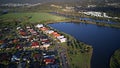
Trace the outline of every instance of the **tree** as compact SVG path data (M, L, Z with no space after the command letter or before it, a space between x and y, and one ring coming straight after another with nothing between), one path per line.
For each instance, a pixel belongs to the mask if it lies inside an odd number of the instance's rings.
M110 68L120 68L120 49L116 50L114 54L112 56L110 62Z

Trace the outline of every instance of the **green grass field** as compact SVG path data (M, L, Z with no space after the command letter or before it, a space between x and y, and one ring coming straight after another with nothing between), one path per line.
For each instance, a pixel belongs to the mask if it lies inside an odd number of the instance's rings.
M85 51L83 53L81 53L81 49L78 47L76 48L76 45L78 46L82 46L82 44L80 45L80 44L74 44L78 42L73 43L73 45L70 45L66 43L63 43L61 44L64 48L67 48L67 51L68 53L67 53L67 57L69 61L68 61L70 68L90 68L91 67L91 57L92 57L92 51L93 51L93 48L89 44L90 49L89 52L85 52ZM69 39L69 40L71 39L71 40L75 40L76 39L69 35L67 36L67 39ZM87 44L83 43L83 45L88 46ZM65 46L68 45L68 46ZM68 37L70 37L68 38ZM84 48L82 47L84 49ZM67 34L66 34L67 35ZM65 35L64 36L65 36ZM81 43L82 43L82 42Z
M23 21L32 22L47 22L51 21L49 22L56 21L62 21L66 19L65 17L57 16L47 13L7 13L9 14L5 14L1 16L0 15L0 19L10 20L13 19L18 19Z
M79 53L81 54L69 55L70 57L70 62L69 60L70 64L70 67L73 68L90 68L91 55L90 55L83 53Z

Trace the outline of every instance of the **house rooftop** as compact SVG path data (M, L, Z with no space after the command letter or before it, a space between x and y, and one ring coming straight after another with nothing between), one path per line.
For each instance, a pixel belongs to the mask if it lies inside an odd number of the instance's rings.
M55 61L55 59L49 58L45 58L44 61L46 64L53 64Z
M39 44L36 40L35 42L32 42L32 46L39 46Z

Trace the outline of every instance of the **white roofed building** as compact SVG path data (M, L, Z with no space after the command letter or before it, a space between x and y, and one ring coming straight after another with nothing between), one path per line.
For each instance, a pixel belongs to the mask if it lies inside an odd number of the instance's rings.
M44 31L48 34L51 34L55 31L51 30Z
M67 39L65 38L61 38L58 40L62 43L67 41Z
M43 24L40 24L36 25L37 28L39 28L43 27Z
M64 37L64 36L58 36L57 39L65 38Z
M46 48L46 49L51 45L46 43L40 46L42 48Z

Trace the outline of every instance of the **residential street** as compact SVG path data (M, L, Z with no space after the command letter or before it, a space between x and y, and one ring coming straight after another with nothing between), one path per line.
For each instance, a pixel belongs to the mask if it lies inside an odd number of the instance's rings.
M61 62L62 68L69 68L68 61L66 55L67 50L61 46L58 42L54 43L56 44L55 49L55 51L56 49L59 55L60 59L60 60L62 63ZM60 51L59 52L59 50L60 50Z

